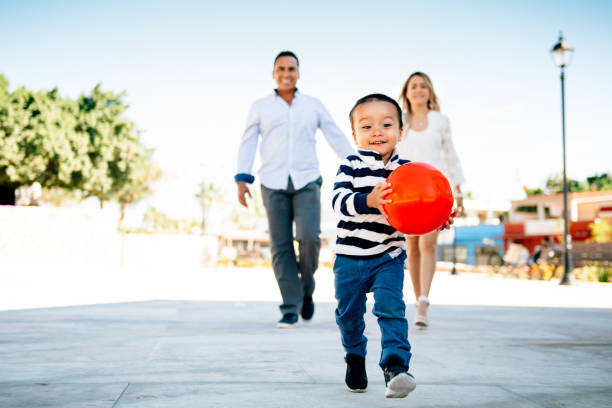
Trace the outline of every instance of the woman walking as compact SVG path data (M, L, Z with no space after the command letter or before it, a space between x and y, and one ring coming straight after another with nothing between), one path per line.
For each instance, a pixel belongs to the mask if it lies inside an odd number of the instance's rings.
M447 117L441 113L437 97L430 79L425 73L415 72L409 76L402 89L399 100L404 109L404 116L405 130L399 146L401 157L413 161L425 162L434 166L445 174L454 188L456 202L457 218L464 214L463 197L460 186L464 181L464 175L452 141L449 121ZM417 301L416 306L415 327L423 329L429 326L428 314L429 300L429 294L436 266L438 230L421 236L407 236L407 244L408 264L414 292Z

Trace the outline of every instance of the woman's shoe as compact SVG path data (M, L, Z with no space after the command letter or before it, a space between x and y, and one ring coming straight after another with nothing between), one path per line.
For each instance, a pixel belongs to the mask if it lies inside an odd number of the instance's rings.
M414 323L415 328L420 329L426 329L429 325L429 321L427 315L428 308L430 304L429 299L425 296L420 296L417 301L416 306L416 314L415 318Z

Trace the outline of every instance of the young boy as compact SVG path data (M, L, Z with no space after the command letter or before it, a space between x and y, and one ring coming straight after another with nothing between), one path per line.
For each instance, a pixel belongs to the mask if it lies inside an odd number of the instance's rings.
M364 392L367 386L367 377L365 369L366 344L364 315L366 310L366 292L373 292L375 303L373 312L377 317L381 332L382 351L379 364L384 372L387 398L403 398L416 388L415 378L408 372L411 347L407 337L408 329L403 298L404 262L406 257L404 235L390 226L384 215L383 204L391 202L382 198L392 191L385 180L393 170L408 161L399 159L396 145L400 139L403 125L400 105L390 97L380 94L372 94L358 100L349 115L354 139L359 148L357 154L348 156L341 164L335 180L332 205L339 219L336 246L336 260L334 266L336 296L338 303L335 313L346 355L345 360L347 364L345 383L351 392Z

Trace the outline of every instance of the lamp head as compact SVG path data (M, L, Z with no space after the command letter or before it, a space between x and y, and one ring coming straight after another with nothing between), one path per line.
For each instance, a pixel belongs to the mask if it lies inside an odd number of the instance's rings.
M563 39L562 33L560 33L558 42L554 45L550 51L554 62L558 67L563 68L567 66L570 62L573 54L574 48L572 48L568 42Z

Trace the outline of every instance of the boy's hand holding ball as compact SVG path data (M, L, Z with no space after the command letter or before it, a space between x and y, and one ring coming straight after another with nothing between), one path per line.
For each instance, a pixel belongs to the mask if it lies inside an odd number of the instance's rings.
M369 208L377 208L385 217L389 217L388 216L382 205L393 202L389 199L385 199L384 197L392 192L391 184L387 182L381 182L376 185L367 197L366 201Z

